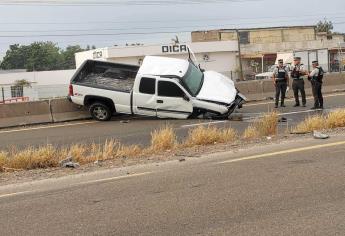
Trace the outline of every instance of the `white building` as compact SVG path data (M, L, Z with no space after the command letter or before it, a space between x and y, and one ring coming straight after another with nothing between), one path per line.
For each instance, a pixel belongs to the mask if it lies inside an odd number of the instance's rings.
M129 64L136 65L140 65L145 56L164 56L184 59L188 59L188 47L191 49L203 69L216 71L230 76L230 72L236 70L237 66L237 60L238 48L237 41L219 41L217 42L198 42L186 44L149 45L114 47L101 48L89 51L77 53L75 56L76 58L77 69L86 59L94 59Z
M53 71L31 72L14 72L0 73L0 104L4 100L7 102L16 102L15 98L20 97L26 97L27 100L31 101L35 101L48 98L65 97L68 93L68 88L69 82L76 70L61 70L59 71ZM32 84L28 87L21 88L16 86L16 81L24 80Z

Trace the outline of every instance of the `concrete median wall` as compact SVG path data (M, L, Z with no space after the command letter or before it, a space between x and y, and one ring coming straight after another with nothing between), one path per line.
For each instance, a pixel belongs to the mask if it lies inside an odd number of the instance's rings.
M52 117L51 115L49 101L41 101L37 102L28 102L22 103L6 104L0 105L0 128L15 126L19 126L31 124L49 123L52 122Z
M268 79L270 80L247 81L237 83L236 86L243 94L258 94L263 93L274 92L275 90L272 80ZM338 73L332 73L330 74L326 74L323 81L323 86L345 85L345 73L340 74ZM311 87L310 80L309 82L306 78L305 81L305 88L311 88ZM292 83L290 83L291 87Z
M53 122L59 122L75 120L91 118L90 114L89 113L84 107L80 106L77 105L70 102L66 99L55 99L50 101L51 110L52 118Z

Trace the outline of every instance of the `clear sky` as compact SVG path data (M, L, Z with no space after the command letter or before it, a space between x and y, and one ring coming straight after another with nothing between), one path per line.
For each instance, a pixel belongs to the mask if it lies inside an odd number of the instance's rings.
M345 0L292 0L288 1L266 0L151 0L67 0L50 0L46 1L14 0L10 1L2 0L0 4L0 58L4 55L10 44L28 44L34 41L54 41L61 47L68 45L80 44L84 46L88 44L100 47L140 42L148 44L167 43L177 34L182 41L190 41L190 31L209 29L278 26L301 25L311 25L325 18L334 22L335 31L345 32Z

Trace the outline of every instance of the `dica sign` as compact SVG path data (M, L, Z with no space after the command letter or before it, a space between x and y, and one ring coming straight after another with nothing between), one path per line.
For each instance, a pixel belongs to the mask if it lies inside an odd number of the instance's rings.
M188 52L188 46L186 45L180 44L182 45L163 45L162 48L162 53L175 53Z
M94 51L93 54L93 59L96 59L104 57L103 56L103 52L101 51Z

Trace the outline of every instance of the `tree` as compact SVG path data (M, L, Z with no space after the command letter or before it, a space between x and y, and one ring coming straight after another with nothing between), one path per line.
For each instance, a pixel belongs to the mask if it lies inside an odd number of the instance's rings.
M63 52L62 50L63 63L62 68L65 69L75 69L76 65L75 58L75 53L81 52L86 50L84 49L83 49L78 45L75 46L68 46Z
M327 34L331 34L333 29L333 25L332 21L327 21L327 19L323 19L325 20L323 21L320 20L317 24L316 29L317 32L326 32Z
M77 45L73 46L68 46L65 50L61 50L55 43L47 41L49 42L36 42L29 45L18 45L20 44L11 45L5 56L0 64L0 68L5 70L16 69L25 69L28 71L39 71L52 70L71 69L75 69L75 58L74 54L85 50L81 46ZM96 48L93 45L92 48ZM87 47L90 49L90 46Z
M28 52L28 56L25 67L28 71L36 71L57 70L62 69L62 65L63 59L61 54L60 53L60 48L56 46L57 45L51 42L36 42L32 44L31 44L29 49Z
M0 65L0 68L5 70L16 69L25 69L26 62L27 60L28 48L25 46L21 46L18 44L13 44L15 45L10 45L10 47L2 61Z

